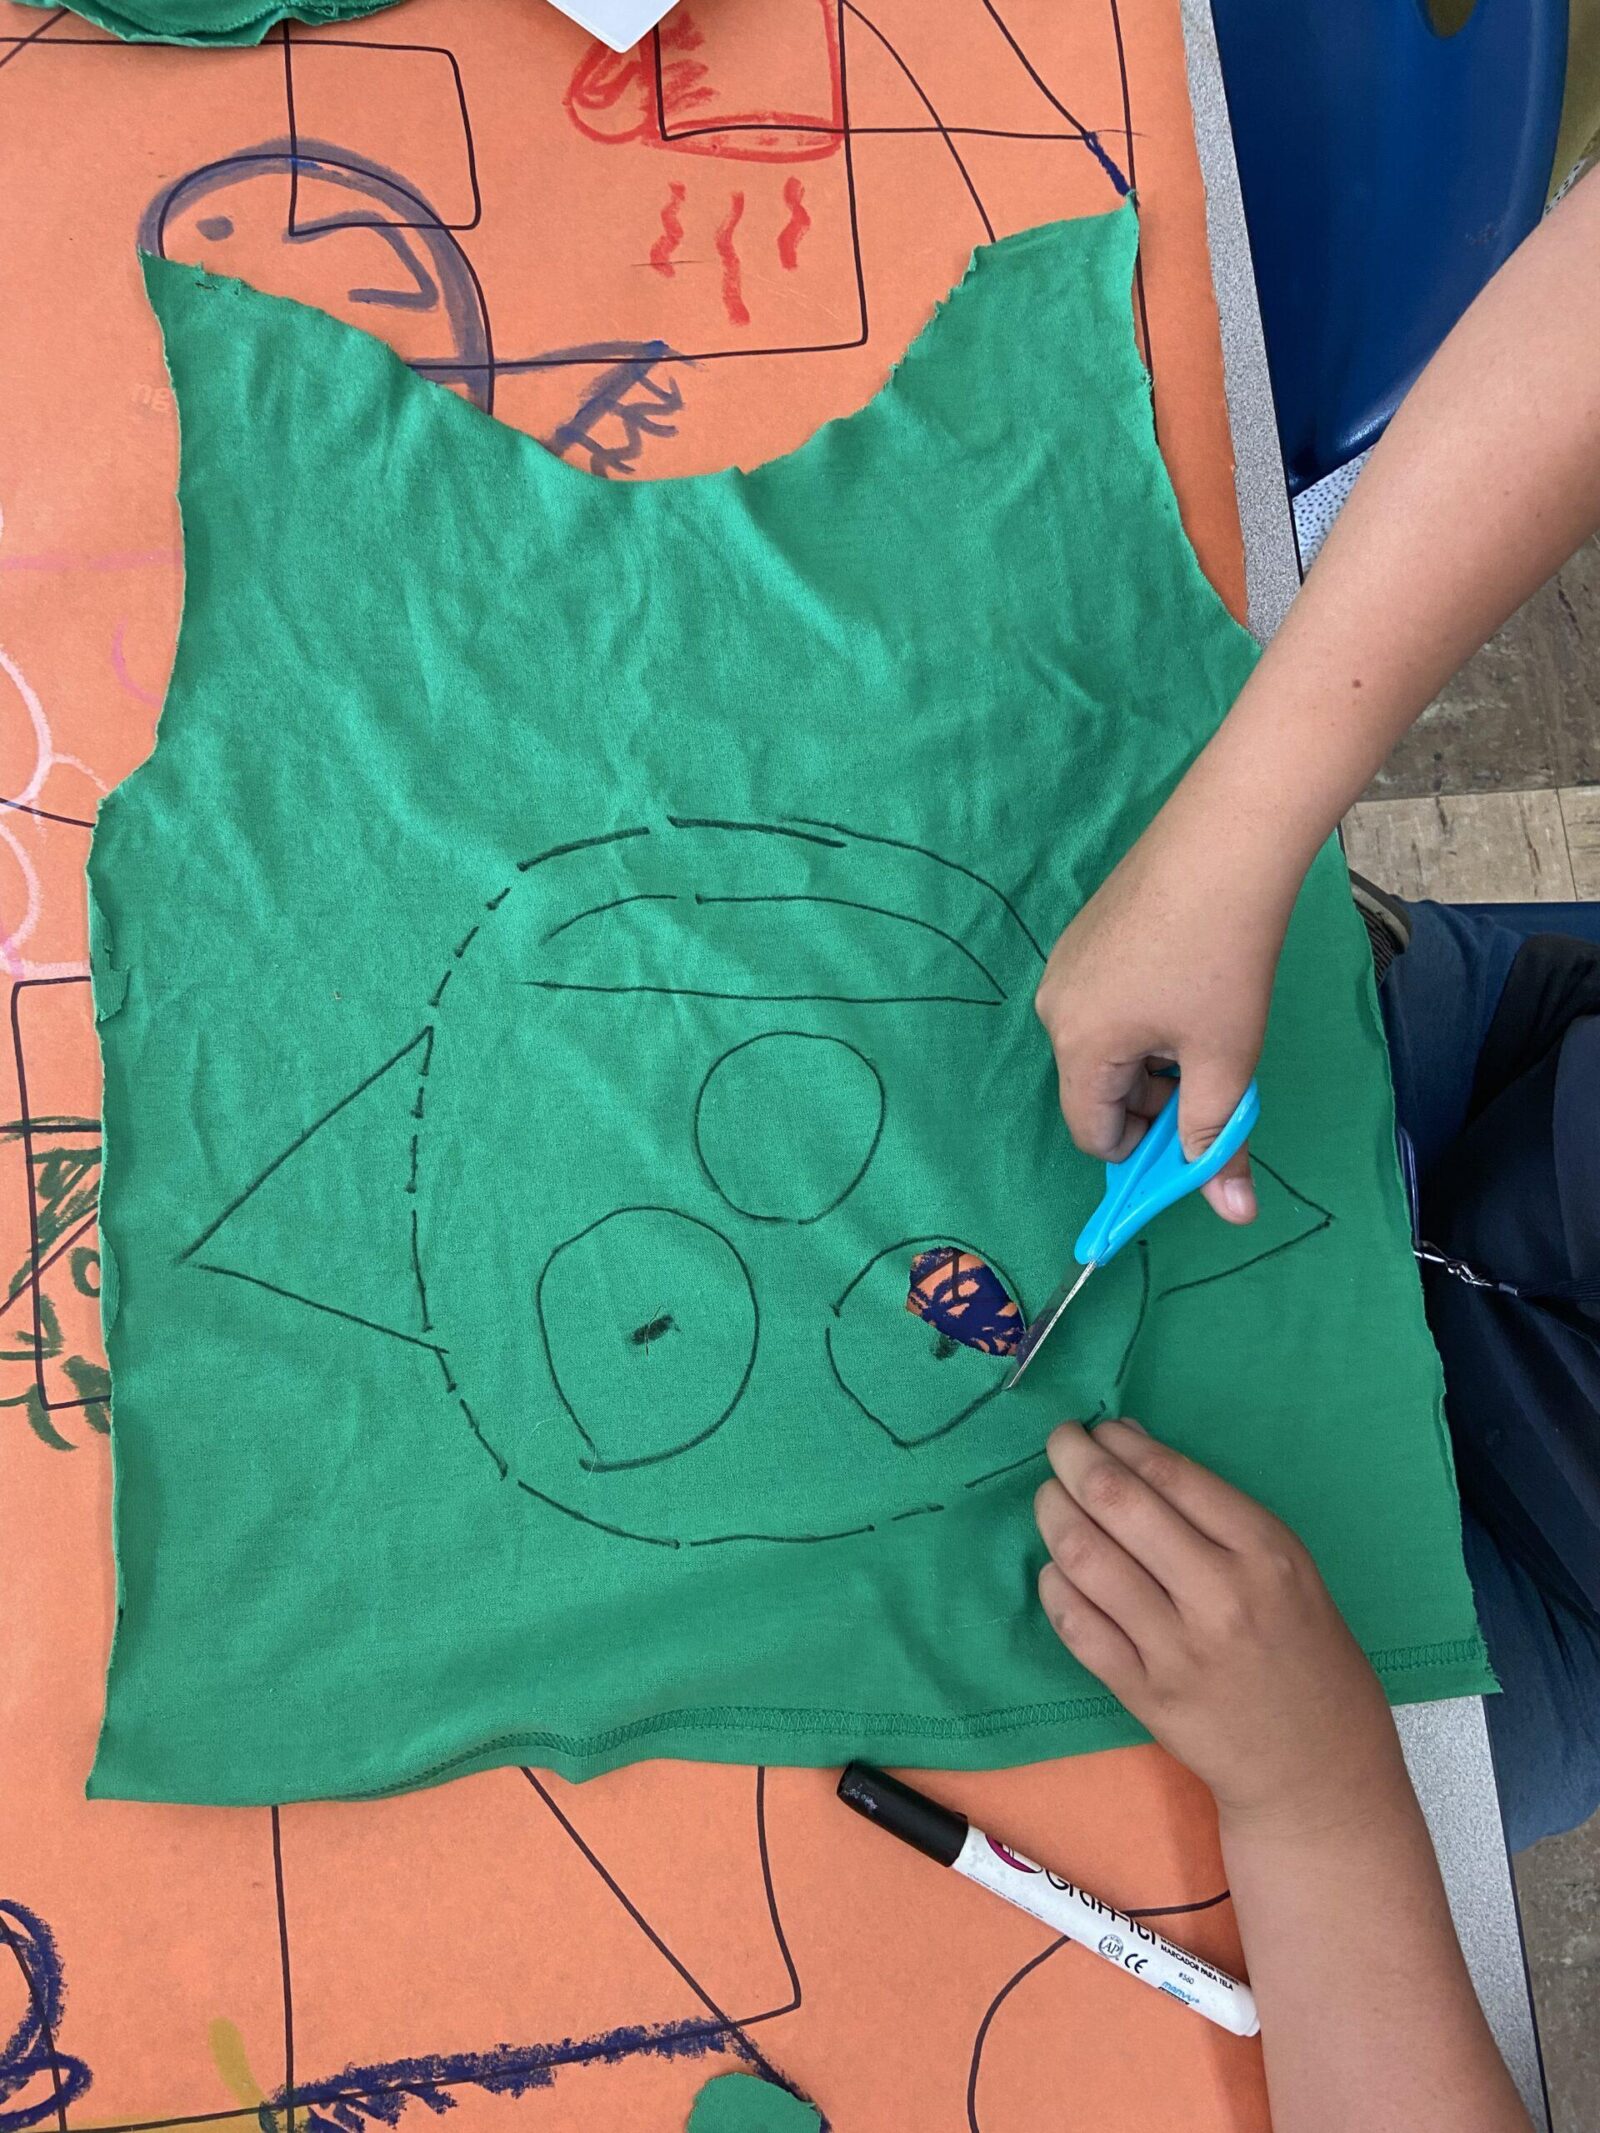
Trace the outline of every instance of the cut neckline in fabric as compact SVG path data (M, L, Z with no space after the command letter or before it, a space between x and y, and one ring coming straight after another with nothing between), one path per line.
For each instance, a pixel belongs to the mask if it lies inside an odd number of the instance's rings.
M911 359L929 354L947 315L963 297L970 301L985 263L1007 260L1031 245L1057 243L1081 224L1137 215L1132 194L1112 208L1087 216L1062 218L1028 227L974 247L962 275L938 301L882 381L862 404L824 421L790 449L746 467L736 465L679 475L610 477L583 469L549 448L542 440L465 400L440 381L423 377L378 336L368 335L403 373L408 385L427 392L440 391L535 454L534 465L552 465L573 482L604 493L672 491L683 494L754 482L794 467L826 439L869 424L903 388L902 375ZM150 268L176 267L206 282L229 284L267 301L300 304L302 299L274 295L245 280L152 253L143 253L147 279ZM356 333L367 332L330 312L325 315Z

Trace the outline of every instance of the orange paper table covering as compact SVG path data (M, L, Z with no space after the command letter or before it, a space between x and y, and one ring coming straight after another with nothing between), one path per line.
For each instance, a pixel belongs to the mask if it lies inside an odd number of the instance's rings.
M136 269L135 238L335 311L592 470L659 476L771 456L867 398L983 236L1114 204L1108 161L1138 184L1144 239L1137 307L1153 360L1158 426L1190 534L1218 589L1242 608L1242 564L1177 9L1166 0L874 2L693 0L631 58L616 59L537 0L415 0L370 20L230 53L124 48L71 16L0 8L0 157L6 205L0 456L0 833L6 846L0 916L13 1034L0 1213L10 1257L0 1439L0 1941L0 2131L227 2123L339 2129L428 2121L448 2098L456 2127L678 2128L710 2073L775 2069L845 2133L1023 2133L1103 2119L1234 2133L1267 2126L1258 2055L847 1816L826 1773L644 1765L580 1788L504 1770L384 1804L231 1811L84 1803L114 1606L92 1198L98 1143L81 868L97 797L149 751L181 599L173 412ZM1054 1767L927 1781L993 1831L1126 1908L1193 1911L1166 1929L1226 1968L1241 1962L1205 1794L1155 1750L1137 1748ZM692 367L654 359L651 341L699 358Z

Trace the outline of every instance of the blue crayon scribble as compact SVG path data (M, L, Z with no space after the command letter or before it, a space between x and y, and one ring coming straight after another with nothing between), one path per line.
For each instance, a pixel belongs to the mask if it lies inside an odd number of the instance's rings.
M1119 198L1126 198L1131 188L1129 179L1106 151L1098 135L1086 126L1081 132L1082 141L1110 180Z
M605 365L572 414L543 442L560 458L579 445L588 453L589 471L603 477L632 472L646 438L677 435L672 417L681 412L683 401L680 387L673 375L652 376L653 367L673 359L673 351L662 341L639 343L599 343L553 351L540 360L551 366L590 361ZM623 435L620 443L608 444L598 432L608 417L621 423Z
M352 301L423 312L442 310L452 349L447 357L415 366L444 383L460 381L475 404L492 413L495 364L487 306L473 266L459 240L428 200L398 173L372 159L337 145L299 135L294 139L274 138L199 166L168 184L151 200L139 222L138 243L142 250L165 259L168 224L206 204L233 205L258 179L288 176L292 184L331 188L353 195L363 212L295 220L283 241L297 247L330 233L352 229L372 229L393 254L413 285L405 289L358 288L348 292ZM196 223L209 242L233 233L234 216L214 212Z
M456 2106L455 2087L514 2097L551 2086L561 2068L577 2065L614 2065L635 2057L690 2058L726 2051L745 2058L758 2057L732 2022L704 2019L660 2024L620 2026L589 2037L518 2046L502 2044L487 2051L432 2055L350 2067L324 2083L295 2082L292 2100L296 2121L308 2133L365 2133L373 2123L394 2127L414 2102L439 2116ZM287 2091L281 2091L260 2110L263 2127L283 2123L291 2104Z
M64 2120L65 2109L89 2089L93 2076L85 2061L58 2051L56 2043L65 2004L65 1990L60 1959L49 1926L21 1904L0 1899L0 1944L14 1957L26 1988L27 2006L19 2025L0 2045L0 2133L18 2133L49 2120ZM48 2076L48 2084L35 2101L13 2105L40 2073Z

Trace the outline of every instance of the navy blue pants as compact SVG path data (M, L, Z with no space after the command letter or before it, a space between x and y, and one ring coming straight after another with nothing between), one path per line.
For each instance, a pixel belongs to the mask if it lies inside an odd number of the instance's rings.
M1600 1536L1584 1476L1593 1470L1600 1428L1585 1360L1544 1368L1536 1332L1530 1369L1522 1304L1465 1288L1434 1268L1428 1276L1429 1318L1443 1359L1452 1432L1463 1482L1465 1556L1500 1694L1486 1700L1488 1726L1508 1840L1513 1851L1583 1822L1600 1807L1600 1624L1584 1581L1600 1564ZM1468 1190L1491 1212L1470 1234L1484 1274L1508 1273L1486 1260L1528 1261L1519 1216L1499 1227L1483 1174L1500 1163L1499 1144L1482 1136L1480 1064L1488 1047L1505 1050L1507 1013L1521 998L1508 983L1526 944L1524 936L1483 915L1432 904L1416 904L1411 942L1387 970L1380 988L1401 1126L1415 1150L1426 1234L1430 1193L1436 1222ZM1545 1127L1552 1105L1532 1111L1533 1160L1514 1129L1504 1162L1522 1164L1501 1207L1521 1209L1542 1201L1545 1232L1564 1259L1592 1248L1570 1233L1591 1203L1600 1156L1600 1015L1573 1022L1560 1069L1565 1076L1559 1127ZM1593 1305L1562 1301L1557 1337L1589 1341ZM1569 1281L1567 1295L1589 1295Z

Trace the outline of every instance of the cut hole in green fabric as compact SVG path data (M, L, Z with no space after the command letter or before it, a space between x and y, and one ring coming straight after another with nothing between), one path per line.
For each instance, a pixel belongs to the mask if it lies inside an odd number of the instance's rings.
M1021 1313L1002 1278L978 1255L950 1245L918 1253L911 1264L906 1310L928 1321L941 1339L991 1355L1015 1354L1026 1326Z

